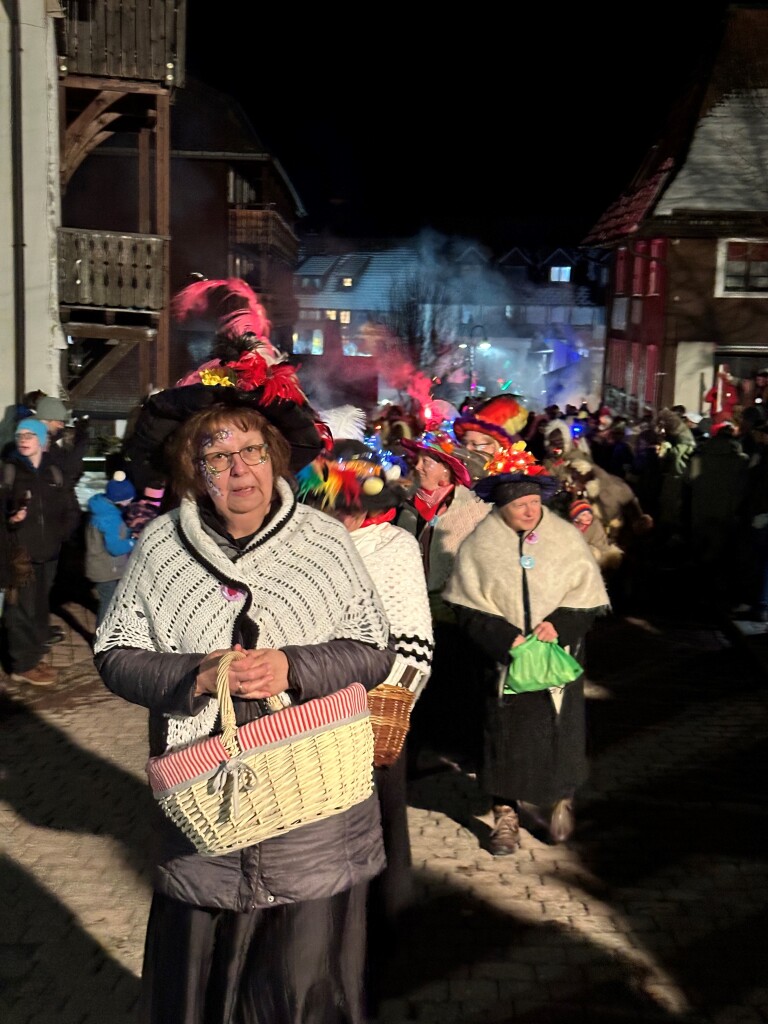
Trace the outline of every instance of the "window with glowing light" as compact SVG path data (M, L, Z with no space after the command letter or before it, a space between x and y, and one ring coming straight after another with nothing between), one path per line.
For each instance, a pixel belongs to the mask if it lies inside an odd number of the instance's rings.
M337 310L326 310L326 318L333 321L337 319Z
M569 283L571 276L571 266L554 266L550 268L550 282Z
M293 333L293 353L304 355L322 355L324 348L324 337L322 329L315 329L311 331L301 331Z
M345 325L349 325L351 321L351 314L349 310L342 310L339 315L340 323Z

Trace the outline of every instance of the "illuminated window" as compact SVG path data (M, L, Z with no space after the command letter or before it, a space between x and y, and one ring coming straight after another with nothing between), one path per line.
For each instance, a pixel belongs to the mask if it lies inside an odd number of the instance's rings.
M337 310L326 310L326 318L333 321L337 319Z
M342 310L339 317L341 324L345 325L349 325L351 320L351 314L349 310Z
M719 241L718 246L715 295L722 297L738 297L745 296L768 297L768 240L729 239Z
M353 284L353 279L350 277L344 277L342 280L342 284L344 288L351 288Z
M570 282L571 272L571 266L554 266L550 268L550 282L557 282L566 283Z
M315 329L311 331L296 332L293 336L293 353L299 355L322 355L324 348L324 337L322 329Z

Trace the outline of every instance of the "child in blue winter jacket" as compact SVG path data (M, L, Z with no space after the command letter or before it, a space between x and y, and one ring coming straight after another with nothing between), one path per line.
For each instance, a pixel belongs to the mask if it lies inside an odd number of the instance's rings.
M89 519L86 528L85 574L93 584L98 597L97 626L101 623L136 542L123 519L123 510L136 496L135 488L123 471L117 471L108 483L104 492L92 496L88 502Z

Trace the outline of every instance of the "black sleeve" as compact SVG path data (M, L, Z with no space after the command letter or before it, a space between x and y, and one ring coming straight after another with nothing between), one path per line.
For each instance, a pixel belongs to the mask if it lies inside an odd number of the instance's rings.
M516 637L522 634L522 630L506 621L503 617L482 612L459 605L452 605L455 612L459 626L469 639L490 661L505 664L509 662L509 648Z
M299 702L330 694L353 682L360 682L370 691L386 678L395 660L395 652L389 649L381 650L360 641L348 639L336 639L321 644L288 646L281 648L289 660L289 689Z
M161 653L133 648L117 648L95 654L94 662L102 679L109 690L128 701L158 712L191 715L199 713L209 700L211 695L193 697L198 666L204 660L205 654L179 654Z
M578 609L558 608L544 618L554 626L558 634L558 642L561 647L569 647L571 653L578 661L582 650L584 637L591 627L599 611L598 609Z

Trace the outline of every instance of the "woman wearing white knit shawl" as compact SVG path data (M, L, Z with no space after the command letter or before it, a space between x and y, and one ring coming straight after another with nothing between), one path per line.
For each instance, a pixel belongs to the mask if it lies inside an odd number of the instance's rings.
M224 308L223 337L206 366L146 404L137 424L141 466L160 461L180 505L151 522L142 532L95 641L95 662L107 686L116 694L149 710L150 755L185 746L218 728L217 672L223 655L234 649L242 656L228 664L227 678L238 727L288 703L299 704L334 693L355 682L373 690L388 674L394 661L386 615L373 583L345 528L322 513L297 503L291 474L322 450L321 435L291 366L273 358L264 311L244 282L203 281L187 290L181 308L196 311L208 300ZM351 807L219 857L201 855L171 821L158 821L161 839L142 970L142 1020L147 1024L262 1024L325 1024L333 1020L363 1023L367 884L386 867L378 801L374 792ZM303 778L287 778L284 804L294 807Z
M495 473L474 486L481 498L495 505L490 515L463 541L443 597L454 607L464 635L482 655L485 691L477 696L485 706L484 748L480 781L493 806L494 822L490 840L491 852L498 856L513 853L519 845L519 804L534 805L539 815L546 813L552 840L565 841L573 830L573 797L587 775L583 677L561 689L551 688L508 696L502 695L499 680L511 660L511 651L532 633L544 642L558 642L579 660L583 655L584 639L596 616L608 610L609 601L599 568L579 530L541 505L557 491L558 481L543 473L528 452L514 452L494 464Z

